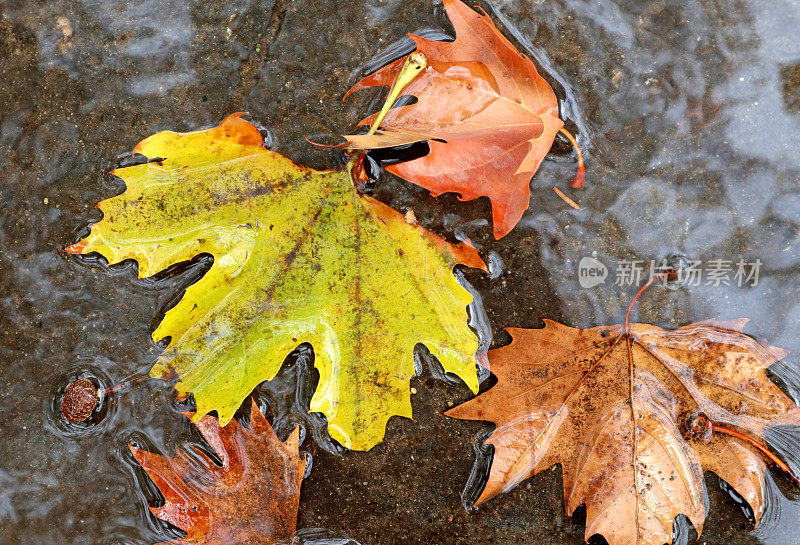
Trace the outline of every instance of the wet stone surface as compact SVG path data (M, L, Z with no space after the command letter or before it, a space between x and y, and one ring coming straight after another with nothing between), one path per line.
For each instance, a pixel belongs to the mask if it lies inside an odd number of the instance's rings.
M342 164L340 153L308 145L304 137L335 139L380 103L380 91L361 92L343 105L340 97L360 76L409 50L408 31L441 38L452 32L440 4L426 0L233 0L6 0L0 3L0 519L2 544L150 544L180 535L147 512L146 501L159 502L159 493L127 451L128 441L169 454L181 445L198 443L166 383L150 380L108 400L92 424L69 424L61 418L58 397L69 382L88 377L104 388L149 367L160 350L149 336L168 305L209 265L202 257L153 279L138 279L135 262L108 267L102 259L72 257L59 251L85 234L89 223L100 219L94 204L123 190L123 183L108 174L139 140L162 129L185 131L213 126L229 113L242 110L263 129L269 146L297 161L319 168ZM512 233L500 241L492 240L489 201L460 202L453 194L433 199L425 190L383 174L374 194L403 212L412 205L421 224L452 240L469 237L494 264L492 277L465 272L481 296L496 343L506 342L502 327L536 327L544 317L583 327L620 322L636 286L621 273L637 259L646 279L650 262L674 256L701 262L706 273L714 260L731 261L730 285L707 283L652 289L641 302L638 319L669 328L709 318L749 317L748 334L796 353L800 352L800 50L798 1L566 0L485 3L475 0L538 65L560 99L563 118L588 153L588 190L569 193L584 209L572 210L551 191L553 186L566 189L577 165L568 145L558 141L532 181L531 209ZM279 432L299 420L308 430L303 448L313 456L313 467L303 486L298 527L328 530L303 534L309 543L323 536L348 536L365 545L408 543L580 544L583 540L582 516L564 517L560 469L549 470L475 510L464 510L461 494L473 468L474 443L491 429L490 425L447 419L440 412L470 397L467 387L426 376L413 380L415 420L391 419L385 441L368 453L338 453L317 419L303 414L303 396L288 404L281 391L307 393L314 375L304 355L287 359L286 372L257 392ZM766 490L771 506L757 531L711 473L706 476L711 509L700 542L710 544L800 543L798 493L781 474L773 473ZM590 255L608 271L605 281L586 289L580 284L579 262ZM792 394L798 391L798 358L794 355L772 369ZM736 282L737 261L760 262L758 282ZM687 529L675 541L684 542L695 534Z

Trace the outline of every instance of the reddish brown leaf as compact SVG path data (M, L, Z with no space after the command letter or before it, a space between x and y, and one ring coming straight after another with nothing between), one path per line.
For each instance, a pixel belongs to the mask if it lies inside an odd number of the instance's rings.
M186 537L167 543L174 544L243 545L276 543L291 536L296 528L300 486L306 462L299 457L299 429L295 430L285 443L281 443L256 405L252 402L250 428L241 427L235 419L223 428L213 416L207 415L195 424L222 461L222 468L196 448L192 453L181 450L172 458L130 447L132 453L156 484L166 500L164 507L150 508L154 515L187 532Z
M760 452L767 431L783 425L800 426L800 409L765 374L766 367L785 356L785 351L763 345L741 332L744 321L720 323L702 322L671 331L644 324L633 324L627 336L623 326L576 329L548 321L542 330L510 329L512 344L489 352L491 367L499 383L484 394L446 413L456 418L493 421L497 427L487 442L495 447L490 477L477 503L481 503L557 463L562 465L566 511L569 515L582 503L587 507L586 538L601 533L611 545L660 545L671 542L673 518L684 513L701 533L706 514L703 469L715 472L748 501L758 522L764 509L765 458Z
M423 73L406 88L404 94L417 96L417 103L392 109L384 119L380 134L345 136L352 146L362 149L390 147L428 139L430 153L424 157L390 166L387 170L430 190L433 195L456 191L464 201L487 195L492 203L495 238L501 238L514 227L528 207L530 196L530 180L553 143L556 134L563 125L558 116L558 105L554 93L529 59L517 51L495 26L486 14L479 14L458 0L444 0L445 7L456 32L454 42L439 42L411 35L419 51L425 54L428 63ZM347 94L367 87L391 85L405 61L405 57L390 64L356 84ZM371 116L360 123L371 124L375 116Z

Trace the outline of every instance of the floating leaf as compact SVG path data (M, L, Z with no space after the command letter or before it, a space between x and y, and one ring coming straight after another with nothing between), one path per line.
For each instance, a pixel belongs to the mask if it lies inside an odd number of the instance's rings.
M623 326L576 329L548 321L543 329L507 329L514 341L509 345L489 352L491 368L498 378L496 387L446 413L456 418L493 421L497 427L486 443L495 446L490 477L477 503L481 503L557 463L562 465L567 515L584 503L587 509L586 538L601 533L611 545L659 545L672 542L673 518L683 513L701 533L706 511L703 469L713 471L732 486L751 505L757 522L764 510L764 457L782 464L762 443L768 431L777 433L784 426L800 426L800 409L766 376L766 367L785 356L785 350L764 346L741 331L744 321L720 323L703 322L668 331L647 324L633 324L628 335Z
M411 417L409 382L414 373L413 348L423 342L449 372L457 373L474 391L478 388L474 355L479 345L468 325L467 306L473 298L451 272L456 263L485 267L473 247L447 243L380 202L355 191L348 171L314 171L264 148L257 128L235 115L227 117L218 128L186 134L163 131L141 142L134 150L150 158L152 162L115 171L127 184L126 193L98 204L105 218L93 226L89 236L66 250L76 253L100 252L113 264L129 258L139 261L139 276L146 277L205 252L214 256L214 265L167 314L153 335L155 341L168 337L171 341L150 375L167 378L172 367L181 378L176 387L181 393L193 392L198 407L196 418L216 409L223 426L256 385L275 376L288 353L305 341L313 345L320 379L310 407L327 415L331 436L350 449L369 449L383 438L388 417L395 415Z
M445 7L456 33L455 42L441 42L410 35L427 60L427 67L403 92L418 98L416 103L391 109L381 123L382 130L372 135L347 135L347 140L354 148L369 149L397 146L427 139L431 153L418 159L389 166L387 170L430 190L435 195L456 191L464 201L487 195L492 203L494 234L497 239L505 236L518 222L530 203L530 181L563 125L559 116L556 96L528 58L515 49L485 14L479 14L458 0L444 0ZM359 81L347 94L367 87L392 85L406 60L405 56ZM371 125L376 115L362 120L361 125Z
M295 429L285 443L281 442L255 404L251 402L250 426L246 429L233 420L221 428L217 419L208 414L195 424L222 462L221 467L198 449L193 447L191 453L180 449L174 457L167 457L130 446L131 452L158 487L167 502L161 507L150 507L152 514L188 533L184 538L164 543L177 544L234 545L274 544L290 538L296 528L301 483L306 463L299 455L299 428Z

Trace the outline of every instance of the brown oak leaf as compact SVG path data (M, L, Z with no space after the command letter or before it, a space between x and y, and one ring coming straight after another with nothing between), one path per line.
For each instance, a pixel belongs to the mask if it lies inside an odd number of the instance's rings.
M765 461L771 454L762 441L767 433L800 426L800 408L767 377L766 368L787 354L782 349L765 346L741 332L746 320L727 322L700 322L669 331L647 324L632 324L627 335L623 325L580 330L548 321L543 329L507 329L514 341L509 345L489 352L491 368L499 382L485 393L447 412L451 417L495 422L496 428L487 442L495 447L489 480L476 503L481 503L557 463L562 465L566 512L569 516L581 504L587 505L586 538L601 533L611 545L660 545L671 542L674 517L683 513L701 533L707 510L703 471L710 470L729 483L751 505L757 523L764 510ZM783 464L774 454L771 461Z
M378 134L345 136L353 148L368 149L396 146L428 139L430 153L418 159L389 166L387 170L429 190L435 196L448 192L457 192L463 201L487 195L492 203L494 236L498 238L505 236L517 223L530 203L530 181L563 125L559 116L557 99L550 86L538 73L532 61L518 51L503 35L485 13L479 14L459 0L444 0L444 6L456 32L454 42L441 42L410 35L427 60L427 67L403 92L418 98L416 103L391 109L381 124L382 129ZM369 87L392 85L407 57L403 57L361 80L346 93ZM370 116L359 124L370 125L377 116Z
M176 544L238 545L271 544L284 540L292 535L296 528L300 488L306 461L299 456L299 429L295 429L285 443L281 442L257 407L252 403L249 428L241 427L235 419L223 428L215 417L206 415L195 424L222 462L221 467L195 447L192 453L180 449L174 457L167 457L129 446L134 456L159 488L166 501L163 507L149 507L153 514L186 532L183 538L164 543Z

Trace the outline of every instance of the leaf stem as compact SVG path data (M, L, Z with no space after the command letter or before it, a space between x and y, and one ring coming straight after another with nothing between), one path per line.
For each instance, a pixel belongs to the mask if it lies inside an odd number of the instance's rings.
M585 189L585 166L581 149L575 138L569 131L562 127L559 131L561 133L568 139L575 149L578 157L578 165L577 172L575 177L570 185L571 188L580 189Z
M402 92L427 66L427 59L423 53L418 51L409 54L397 75L384 104L371 126L367 134L370 135L374 134Z
M678 273L674 269L670 269L658 273L652 276L637 292L632 299L627 309L624 324L626 336L630 331L630 315L634 305L640 297L651 285L660 280L673 276Z
M101 395L105 396L122 390L133 384L135 384L151 378L149 374L143 373L135 373L123 379L116 384L98 392L98 395Z
M571 199L559 189L557 187L553 187L554 192L565 202L573 208L578 210L582 210L580 206Z
M711 427L712 431L725 434L741 440L747 443L756 449L772 462L776 464L780 469L784 471L797 486L800 487L800 481L788 465L779 458L767 447L742 433L711 421Z

